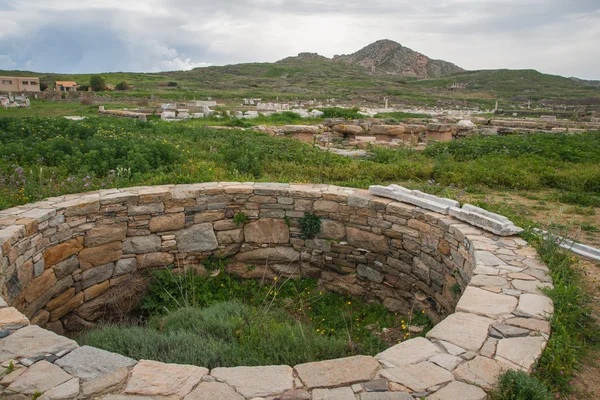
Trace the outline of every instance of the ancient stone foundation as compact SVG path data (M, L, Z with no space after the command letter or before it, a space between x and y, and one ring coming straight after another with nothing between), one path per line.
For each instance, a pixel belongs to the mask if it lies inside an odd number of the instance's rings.
M366 191L332 186L258 183L207 183L203 184L132 188L63 196L0 211L0 286L3 299L0 310L0 362L5 367L14 359L15 371L0 380L0 394L44 392L43 399L95 398L122 399L109 393L191 399L249 399L257 397L288 399L410 399L424 396L433 399L484 399L503 369L531 370L547 342L551 330L546 318L553 311L552 302L539 289L552 285L547 267L536 259L536 252L518 237L498 237L448 216L370 194ZM202 274L201 260L211 257L230 257L229 271L250 279L271 279L276 276L316 276L324 288L381 302L392 311L403 313L421 309L440 322L425 338L415 338L394 346L375 357L361 356L290 366L243 367L213 369L135 360L78 344L58 334L88 327L116 312L125 312L137 302L148 270L173 265L178 269L195 268ZM297 219L312 211L321 218L321 231L315 239L303 240ZM239 212L247 217L245 224L237 224Z

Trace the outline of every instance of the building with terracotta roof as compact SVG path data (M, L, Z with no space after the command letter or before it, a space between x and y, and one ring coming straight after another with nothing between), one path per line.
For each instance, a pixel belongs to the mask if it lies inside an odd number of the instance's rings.
M60 92L76 92L79 86L76 82L72 81L56 81L55 84L55 91Z

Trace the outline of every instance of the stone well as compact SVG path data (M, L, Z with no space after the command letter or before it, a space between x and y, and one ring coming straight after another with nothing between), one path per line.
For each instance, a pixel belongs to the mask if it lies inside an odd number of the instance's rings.
M546 317L553 312L552 302L539 289L552 286L547 267L536 259L536 252L518 237L498 237L449 217L407 204L371 195L367 191L333 186L260 183L208 183L117 189L52 198L36 203L0 211L0 284L2 299L0 311L0 362L5 367L14 359L15 371L0 380L0 394L43 392L46 399L96 398L126 399L115 394L194 399L251 399L256 397L290 399L408 399L424 397L432 399L484 399L503 369L531 370L549 339L550 327ZM361 356L290 366L218 368L213 369L135 360L86 346L82 347L59 334L92 326L95 322L133 306L146 282L143 271L172 264L179 268L196 268L201 271L200 261L211 256L230 257L229 270L247 278L262 279L278 276L309 276L318 278L327 289L379 301L395 313L423 310L440 323L424 338L415 338L394 346L375 357ZM313 240L302 240L297 220L312 211L323 221L320 234ZM247 223L238 226L233 217L242 211L247 217Z

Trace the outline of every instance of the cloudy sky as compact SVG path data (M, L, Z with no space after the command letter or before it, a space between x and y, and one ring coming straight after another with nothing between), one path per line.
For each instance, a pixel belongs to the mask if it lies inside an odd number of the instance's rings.
M466 69L531 68L547 73L591 79L600 79L600 0L290 0L0 0L0 69L21 69L43 72L80 73L84 72L139 71L145 72L187 69L201 66L276 60L305 51L316 52L326 56L353 52L378 39L391 39L431 57L451 61Z

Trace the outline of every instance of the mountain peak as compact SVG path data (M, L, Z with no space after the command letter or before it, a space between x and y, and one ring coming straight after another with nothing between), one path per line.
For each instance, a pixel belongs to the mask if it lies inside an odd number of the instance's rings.
M382 39L368 45L362 49L350 55L338 55L334 56L333 60L339 62L361 66L370 70L370 72L377 74L424 78L435 77L464 71L463 69L451 63L440 60L434 60L422 54L403 46L399 43L388 39Z

